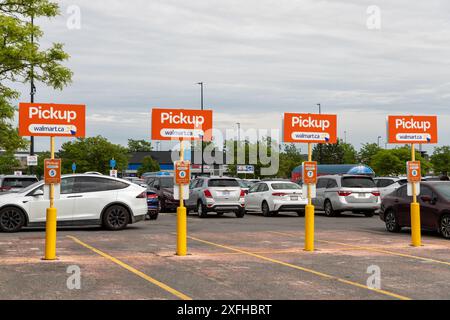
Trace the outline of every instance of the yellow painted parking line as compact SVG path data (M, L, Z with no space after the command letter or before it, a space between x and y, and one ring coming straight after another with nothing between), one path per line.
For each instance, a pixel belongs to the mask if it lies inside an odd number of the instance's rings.
M317 242L340 245L355 249L375 252L398 256L408 258L424 261L436 263L450 266L450 262L443 261L419 256L408 254L382 249L354 245L333 241L316 239ZM280 232L274 231L268 231L271 233L280 235L284 235L292 237L297 237L299 236L289 233Z
M370 288L368 286L355 282L330 275L308 268L303 267L274 259L254 253L228 246L200 239L192 236L188 236L189 239L221 248L251 256L256 258L274 263L313 274L326 279L333 280L353 286L364 289L395 298L402 300L411 300L411 298L393 293L385 290Z
M120 266L138 276L157 286L170 293L183 300L193 300L190 297L151 277L136 269L123 262L118 259L99 250L83 242L77 238L73 236L66 236L69 238L88 249L115 263Z

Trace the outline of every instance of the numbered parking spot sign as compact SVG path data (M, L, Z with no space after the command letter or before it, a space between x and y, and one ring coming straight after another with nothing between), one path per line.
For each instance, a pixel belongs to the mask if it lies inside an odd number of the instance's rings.
M61 180L61 159L46 159L44 162L44 176L45 184L59 184Z
M303 163L303 183L306 184L316 184L317 180L317 162L313 161L309 162L309 161Z
M421 166L419 161L409 161L408 163L407 161L407 166L408 182L412 183L416 183L421 181Z
M186 185L190 183L190 162L188 161L176 161L174 165L175 169L175 184L179 185L182 184Z

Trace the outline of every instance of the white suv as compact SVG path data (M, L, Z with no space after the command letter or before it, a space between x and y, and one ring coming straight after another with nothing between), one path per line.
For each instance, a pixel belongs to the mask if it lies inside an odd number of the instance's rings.
M57 220L58 226L90 225L101 225L110 230L120 230L125 228L128 224L143 220L148 211L146 189L125 180L92 174L80 174L63 176L61 182L60 196L55 199L55 208L57 208ZM44 198L44 184L42 180L16 193L0 195L0 231L7 232L17 232L23 227L44 227L46 220L46 210L49 206L49 200Z
M380 193L381 199L398 189L401 186L407 183L407 178L389 177L378 177L373 179L376 184Z
M300 216L304 216L304 211L307 201L303 196L301 187L297 184L286 181L262 181L264 182L257 183L250 187L248 193L245 197L245 210L251 212L262 212L264 216L271 216L276 214L281 211L288 211L295 212Z

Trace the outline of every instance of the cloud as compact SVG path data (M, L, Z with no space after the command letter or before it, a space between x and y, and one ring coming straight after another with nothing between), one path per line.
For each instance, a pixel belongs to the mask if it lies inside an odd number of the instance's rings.
M88 106L88 134L102 134L118 144L130 138L148 138L150 108L154 106L199 108L199 81L205 81L205 104L216 112L216 127L230 127L238 119L247 126L280 126L283 111L314 112L319 101L324 111L339 114L340 128L346 128L348 141L358 145L366 141L375 141L378 135L385 136L385 115L389 113L427 113L439 115L441 119L447 119L450 96L448 69L450 62L450 23L448 19L450 2L442 0L433 0L420 2L379 0L376 4L381 10L381 30L368 30L366 26L366 8L374 2L363 0L320 1L314 0L220 0L200 0L187 2L179 0L95 0L61 0L62 16L49 21L37 21L46 32L42 44L43 48L52 42L64 42L72 58L68 64L75 73L74 83L62 92L55 92L38 85L37 101L84 103ZM81 8L81 30L70 30L66 28L67 7L74 4ZM441 121L441 144L450 144L445 123ZM29 89L19 86L26 101Z

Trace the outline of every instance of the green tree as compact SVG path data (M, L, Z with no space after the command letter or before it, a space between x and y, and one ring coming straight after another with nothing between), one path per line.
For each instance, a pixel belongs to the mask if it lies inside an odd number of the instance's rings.
M290 178L292 172L297 166L301 165L303 161L307 160L304 155L303 156L294 144L287 144L284 148L283 152L280 153L279 168L278 176L284 178Z
M34 172L38 178L43 178L44 174L44 160L46 159L50 159L51 157L51 156L50 152L46 151L48 152L41 152L38 156L38 163L37 167L35 167ZM55 153L55 158L59 158L59 154L57 153Z
M10 87L13 82L27 83L33 78L55 89L61 89L71 81L72 74L70 70L60 64L69 58L68 54L63 51L63 44L55 43L49 48L45 50L41 49L39 41L44 34L39 27L31 23L31 18L50 18L59 15L58 4L48 0L1 0L0 5L0 148L10 151L27 147L26 141L19 137L17 131L11 123L16 110L11 101L19 99L19 93ZM33 36L35 43L30 42Z
M402 174L406 174L406 163L407 161L411 161L411 147L409 146L401 146L403 147L398 147L394 149L391 149L392 153L399 158L399 159L403 164L403 169L400 173ZM415 156L416 160L421 162L422 175L424 175L429 172L431 168L431 164L427 159L423 158L420 152L416 151Z
M149 142L145 140L140 140L128 139L128 148L129 152L147 152L152 151L152 144Z
M338 140L336 144L316 144L313 149L312 156L313 160L319 162L319 164L343 164L344 162L345 150L342 141ZM321 155L322 161L319 160Z
M352 144L346 143L344 143L341 139L340 141L341 145L344 151L343 162L345 164L354 164L358 163L357 155L358 156L357 152Z
M0 156L0 174L12 174L14 170L15 169L20 167L20 162L14 155L14 153L10 152L6 152Z
M448 175L450 171L450 146L441 146L443 147L439 147L435 148L433 155L431 157L431 162L433 169L436 175L437 174Z
M359 155L358 153L359 162L366 165L370 165L371 162L373 157L381 150L382 150L378 145L377 143L365 143L360 150Z
M143 159L141 167L138 170L137 175L140 176L144 173L147 172L155 172L160 171L160 166L158 162L151 157L149 156L147 156L143 158Z
M394 153L392 150L381 150L375 154L372 158L370 165L371 168L375 171L376 175L381 176L385 176L396 175L401 174L405 172L405 163L400 160Z
M128 149L120 145L113 144L105 138L101 136L95 136L97 137L81 138L77 139L74 141L64 143L59 151L59 155L62 159L62 163L63 173L72 173L71 167L73 162L75 162L77 166L77 172L96 171L105 174L109 173L110 168L109 164L110 160L114 158L117 164L116 167L117 171L126 170L128 163Z

